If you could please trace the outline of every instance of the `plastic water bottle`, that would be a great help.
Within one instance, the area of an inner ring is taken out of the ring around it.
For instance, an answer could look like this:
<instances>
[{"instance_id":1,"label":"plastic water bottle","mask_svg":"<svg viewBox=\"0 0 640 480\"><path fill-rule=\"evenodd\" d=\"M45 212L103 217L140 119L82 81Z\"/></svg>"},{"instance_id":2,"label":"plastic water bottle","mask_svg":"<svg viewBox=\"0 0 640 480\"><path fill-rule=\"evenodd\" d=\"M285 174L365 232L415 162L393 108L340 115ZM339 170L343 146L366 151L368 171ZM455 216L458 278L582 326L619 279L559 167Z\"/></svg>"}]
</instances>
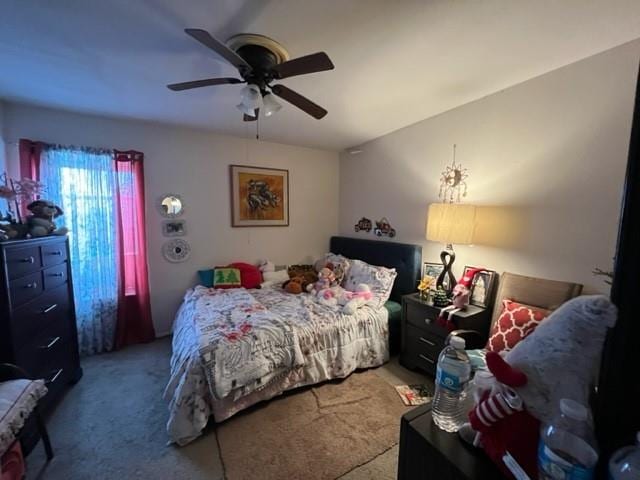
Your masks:
<instances>
[{"instance_id":1,"label":"plastic water bottle","mask_svg":"<svg viewBox=\"0 0 640 480\"><path fill-rule=\"evenodd\" d=\"M448 432L456 432L467 420L467 416L470 405L469 383L471 372L471 366L469 358L465 350L465 341L462 337L452 336L448 345L442 351L438 359L436 379L436 387L432 407L432 416L435 423L439 428Z\"/></svg>"},{"instance_id":2,"label":"plastic water bottle","mask_svg":"<svg viewBox=\"0 0 640 480\"><path fill-rule=\"evenodd\" d=\"M636 445L624 447L616 451L611 457L609 464L609 476L610 480L640 480L640 431L636 437Z\"/></svg>"},{"instance_id":3,"label":"plastic water bottle","mask_svg":"<svg viewBox=\"0 0 640 480\"><path fill-rule=\"evenodd\" d=\"M598 458L596 442L588 407L569 399L561 399L560 404L560 415L551 424L542 426L541 436L538 452L539 480L590 480L594 478L594 471Z\"/></svg>"}]
</instances>

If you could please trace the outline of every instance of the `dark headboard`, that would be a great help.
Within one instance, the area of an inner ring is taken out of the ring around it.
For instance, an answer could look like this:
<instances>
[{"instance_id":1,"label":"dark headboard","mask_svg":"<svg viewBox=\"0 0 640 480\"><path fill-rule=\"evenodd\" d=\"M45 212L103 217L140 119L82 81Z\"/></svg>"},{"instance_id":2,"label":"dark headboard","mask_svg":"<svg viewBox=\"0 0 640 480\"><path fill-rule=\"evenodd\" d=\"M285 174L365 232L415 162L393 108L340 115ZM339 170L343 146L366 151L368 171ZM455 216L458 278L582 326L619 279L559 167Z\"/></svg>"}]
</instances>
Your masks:
<instances>
[{"instance_id":1,"label":"dark headboard","mask_svg":"<svg viewBox=\"0 0 640 480\"><path fill-rule=\"evenodd\" d=\"M406 244L384 241L367 240L347 237L333 236L330 241L330 249L332 253L340 254L348 258L357 259L373 265L395 268L398 272L391 295L390 299L400 303L402 295L417 292L417 282L421 276L422 247L418 245Z\"/></svg>"}]
</instances>

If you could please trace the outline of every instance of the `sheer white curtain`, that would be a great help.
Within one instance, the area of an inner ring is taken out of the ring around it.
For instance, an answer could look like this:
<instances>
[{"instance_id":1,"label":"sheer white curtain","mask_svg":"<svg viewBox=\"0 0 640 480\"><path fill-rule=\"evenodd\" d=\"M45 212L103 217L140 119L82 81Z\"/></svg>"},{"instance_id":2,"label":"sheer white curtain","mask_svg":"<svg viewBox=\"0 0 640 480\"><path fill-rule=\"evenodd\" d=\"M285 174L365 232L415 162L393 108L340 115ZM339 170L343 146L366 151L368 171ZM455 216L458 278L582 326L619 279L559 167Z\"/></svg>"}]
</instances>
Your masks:
<instances>
[{"instance_id":1,"label":"sheer white curtain","mask_svg":"<svg viewBox=\"0 0 640 480\"><path fill-rule=\"evenodd\" d=\"M40 178L46 187L46 197L60 206L65 213L58 221L68 227L79 342L81 354L85 355L111 350L114 345L118 299L118 274L116 244L116 215L114 197L115 176L112 151L51 145L43 149L40 162Z\"/></svg>"}]
</instances>

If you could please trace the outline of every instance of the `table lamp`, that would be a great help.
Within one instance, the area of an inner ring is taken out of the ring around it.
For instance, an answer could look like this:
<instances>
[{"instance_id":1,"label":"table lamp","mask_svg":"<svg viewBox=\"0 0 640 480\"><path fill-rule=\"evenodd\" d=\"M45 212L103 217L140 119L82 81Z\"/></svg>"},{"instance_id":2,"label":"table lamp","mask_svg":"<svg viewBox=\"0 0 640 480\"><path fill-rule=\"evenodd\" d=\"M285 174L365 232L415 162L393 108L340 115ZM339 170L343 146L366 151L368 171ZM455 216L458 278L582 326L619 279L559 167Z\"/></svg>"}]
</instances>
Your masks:
<instances>
[{"instance_id":1,"label":"table lamp","mask_svg":"<svg viewBox=\"0 0 640 480\"><path fill-rule=\"evenodd\" d=\"M449 295L456 283L456 279L451 270L453 264L455 260L455 254L453 250L453 244L469 245L473 243L476 220L476 207L472 205L452 203L436 203L429 205L426 229L426 236L427 240L443 243L446 245L440 256L444 267L436 282L436 287L442 287ZM445 288L444 281L448 276L448 283Z\"/></svg>"}]
</instances>

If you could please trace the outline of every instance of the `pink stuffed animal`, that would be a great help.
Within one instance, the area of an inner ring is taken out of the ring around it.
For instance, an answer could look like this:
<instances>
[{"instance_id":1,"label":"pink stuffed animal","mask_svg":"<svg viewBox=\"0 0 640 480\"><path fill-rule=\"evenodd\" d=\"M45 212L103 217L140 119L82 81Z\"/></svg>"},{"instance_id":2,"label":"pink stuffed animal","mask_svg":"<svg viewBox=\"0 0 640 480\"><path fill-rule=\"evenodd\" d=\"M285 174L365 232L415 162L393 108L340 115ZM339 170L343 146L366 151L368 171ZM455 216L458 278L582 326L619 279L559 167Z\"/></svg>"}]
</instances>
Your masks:
<instances>
[{"instance_id":1,"label":"pink stuffed animal","mask_svg":"<svg viewBox=\"0 0 640 480\"><path fill-rule=\"evenodd\" d=\"M344 304L342 312L348 315L353 315L357 309L366 304L373 296L369 286L365 284L359 284L354 292L348 291L345 290L342 296L340 304Z\"/></svg>"},{"instance_id":2,"label":"pink stuffed animal","mask_svg":"<svg viewBox=\"0 0 640 480\"><path fill-rule=\"evenodd\" d=\"M332 283L335 279L335 277L331 269L325 267L320 270L318 274L318 280L314 284L310 284L307 288L308 293L317 294L322 291L331 287Z\"/></svg>"}]
</instances>

